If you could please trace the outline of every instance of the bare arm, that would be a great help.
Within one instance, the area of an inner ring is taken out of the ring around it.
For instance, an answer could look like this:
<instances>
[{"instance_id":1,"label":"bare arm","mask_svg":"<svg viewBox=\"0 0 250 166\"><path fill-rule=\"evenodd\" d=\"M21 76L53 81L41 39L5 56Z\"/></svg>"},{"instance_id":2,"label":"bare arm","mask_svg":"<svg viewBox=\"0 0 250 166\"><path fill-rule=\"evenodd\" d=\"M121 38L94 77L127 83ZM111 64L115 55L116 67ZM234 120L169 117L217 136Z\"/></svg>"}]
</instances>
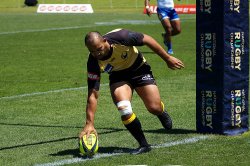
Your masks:
<instances>
[{"instance_id":1,"label":"bare arm","mask_svg":"<svg viewBox=\"0 0 250 166\"><path fill-rule=\"evenodd\" d=\"M184 68L184 65L182 61L168 54L157 41L150 36L145 34L144 33L143 43L146 45L153 51L163 59L167 64L169 68L174 69L179 69Z\"/></svg>"},{"instance_id":2,"label":"bare arm","mask_svg":"<svg viewBox=\"0 0 250 166\"><path fill-rule=\"evenodd\" d=\"M97 135L97 133L94 127L94 121L95 113L97 108L97 104L98 96L99 96L98 91L97 91L94 89L90 89L88 93L86 109L86 123L83 129L79 135L79 139L80 138L84 135L87 134L87 138L88 137L90 133L93 133Z\"/></svg>"},{"instance_id":3,"label":"bare arm","mask_svg":"<svg viewBox=\"0 0 250 166\"><path fill-rule=\"evenodd\" d=\"M149 1L151 0L145 0L144 2L146 10L147 15L150 16L151 16L152 13L150 7L149 9L150 4Z\"/></svg>"},{"instance_id":4,"label":"bare arm","mask_svg":"<svg viewBox=\"0 0 250 166\"><path fill-rule=\"evenodd\" d=\"M145 0L144 2L145 6L149 6L149 0Z\"/></svg>"}]
</instances>

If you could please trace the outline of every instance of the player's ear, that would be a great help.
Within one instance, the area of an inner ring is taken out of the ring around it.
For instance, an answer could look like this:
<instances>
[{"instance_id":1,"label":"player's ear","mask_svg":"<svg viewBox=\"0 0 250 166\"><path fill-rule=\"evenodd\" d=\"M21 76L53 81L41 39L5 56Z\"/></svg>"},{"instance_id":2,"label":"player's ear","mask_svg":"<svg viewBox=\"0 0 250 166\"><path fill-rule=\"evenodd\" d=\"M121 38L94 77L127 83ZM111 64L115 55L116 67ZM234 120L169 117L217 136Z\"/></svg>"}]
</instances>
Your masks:
<instances>
[{"instance_id":1,"label":"player's ear","mask_svg":"<svg viewBox=\"0 0 250 166\"><path fill-rule=\"evenodd\" d=\"M105 38L103 38L103 42L107 42L107 39Z\"/></svg>"}]
</instances>

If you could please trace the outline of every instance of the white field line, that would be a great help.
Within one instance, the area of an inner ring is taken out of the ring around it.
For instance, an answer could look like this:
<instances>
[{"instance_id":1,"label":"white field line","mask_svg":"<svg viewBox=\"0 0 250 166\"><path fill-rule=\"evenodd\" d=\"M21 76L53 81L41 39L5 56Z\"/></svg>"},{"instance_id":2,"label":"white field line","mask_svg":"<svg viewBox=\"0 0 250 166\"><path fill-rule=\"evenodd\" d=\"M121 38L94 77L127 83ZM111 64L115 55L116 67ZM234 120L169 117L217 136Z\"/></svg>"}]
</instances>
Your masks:
<instances>
[{"instance_id":1,"label":"white field line","mask_svg":"<svg viewBox=\"0 0 250 166\"><path fill-rule=\"evenodd\" d=\"M37 29L31 29L20 31L1 32L0 31L0 35L6 35L22 33L42 32L53 31L65 30L74 29L88 28L96 26L102 26L119 25L124 25L128 24L137 25L157 24L159 24L159 21L157 20L116 20L118 21L106 22L97 22L91 25L80 26L64 27L53 28ZM191 17L189 18L183 18L182 21L187 20L194 20L195 18L196 17Z\"/></svg>"},{"instance_id":2,"label":"white field line","mask_svg":"<svg viewBox=\"0 0 250 166\"><path fill-rule=\"evenodd\" d=\"M79 158L67 159L58 161L50 163L38 164L33 165L35 166L57 166L69 164L78 163L82 163L87 161L96 160L98 159L110 157L124 155L128 153L121 152L119 153L113 153L97 154L92 158L83 159L85 158ZM175 146L185 144L195 143L199 141L204 140L210 138L207 136L195 136L197 137L187 138L182 140L166 143L154 146L151 147L154 148L162 148Z\"/></svg>"},{"instance_id":3,"label":"white field line","mask_svg":"<svg viewBox=\"0 0 250 166\"><path fill-rule=\"evenodd\" d=\"M38 92L23 94L11 96L1 97L0 100L9 99L14 99L26 97L32 96L45 95L51 93L57 93L67 91L75 91L83 89L87 89L87 86L83 86L85 87L72 88L68 88L64 89L54 90L43 92ZM101 88L102 86L106 86L109 84L101 84Z\"/></svg>"},{"instance_id":4,"label":"white field line","mask_svg":"<svg viewBox=\"0 0 250 166\"><path fill-rule=\"evenodd\" d=\"M127 21L122 21L106 22L97 22L92 25L79 26L67 27L50 28L42 29L32 29L20 31L6 32L0 32L0 35L7 35L12 34L25 33L40 32L55 31L64 30L75 29L88 28L96 26L105 26L127 24L136 24L134 25L143 24L158 24L159 22L154 21L150 21L134 20L129 20Z\"/></svg>"},{"instance_id":5,"label":"white field line","mask_svg":"<svg viewBox=\"0 0 250 166\"><path fill-rule=\"evenodd\" d=\"M38 29L31 29L20 31L4 32L0 32L0 35L7 35L12 34L25 33L40 32L55 31L63 30L74 29L87 28L91 26L75 26L73 27L62 27L54 28Z\"/></svg>"},{"instance_id":6,"label":"white field line","mask_svg":"<svg viewBox=\"0 0 250 166\"><path fill-rule=\"evenodd\" d=\"M198 141L207 139L208 137L209 136L201 135L203 136L198 136L190 138L188 138L183 140L171 142L167 143L169 142L163 144L152 146L154 148L158 148L169 147L178 145L182 144L186 144L198 142Z\"/></svg>"}]
</instances>

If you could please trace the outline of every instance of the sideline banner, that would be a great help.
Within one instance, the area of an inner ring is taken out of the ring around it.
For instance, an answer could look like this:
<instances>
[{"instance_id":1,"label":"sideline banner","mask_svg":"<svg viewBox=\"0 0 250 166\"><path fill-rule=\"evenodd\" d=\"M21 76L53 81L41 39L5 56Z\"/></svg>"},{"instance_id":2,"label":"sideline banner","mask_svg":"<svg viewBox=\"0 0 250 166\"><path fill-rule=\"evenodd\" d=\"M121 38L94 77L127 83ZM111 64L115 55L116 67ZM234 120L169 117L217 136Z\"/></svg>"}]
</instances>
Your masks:
<instances>
[{"instance_id":1,"label":"sideline banner","mask_svg":"<svg viewBox=\"0 0 250 166\"><path fill-rule=\"evenodd\" d=\"M177 13L180 14L196 14L196 5L194 4L190 5L175 5L175 7L174 7ZM157 12L157 6L153 5L149 6L152 12L152 14L156 14ZM144 10L143 13L146 14L146 9L144 6Z\"/></svg>"},{"instance_id":2,"label":"sideline banner","mask_svg":"<svg viewBox=\"0 0 250 166\"><path fill-rule=\"evenodd\" d=\"M39 4L38 8L37 9L37 13L93 13L93 9L91 5L92 4Z\"/></svg>"},{"instance_id":3,"label":"sideline banner","mask_svg":"<svg viewBox=\"0 0 250 166\"><path fill-rule=\"evenodd\" d=\"M226 135L236 135L241 134L249 130L249 109L248 105L249 87L249 0L196 0L197 7L196 22L196 105L196 123L197 131L201 133L214 133Z\"/></svg>"}]
</instances>

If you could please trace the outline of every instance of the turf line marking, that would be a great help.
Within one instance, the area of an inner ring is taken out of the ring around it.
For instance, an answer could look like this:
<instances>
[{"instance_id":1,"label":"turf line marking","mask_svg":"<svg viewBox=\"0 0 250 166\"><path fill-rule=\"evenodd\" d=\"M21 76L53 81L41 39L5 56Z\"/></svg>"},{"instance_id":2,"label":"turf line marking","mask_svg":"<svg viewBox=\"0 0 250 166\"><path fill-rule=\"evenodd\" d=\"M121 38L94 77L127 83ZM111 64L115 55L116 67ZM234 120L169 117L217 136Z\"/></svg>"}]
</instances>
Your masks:
<instances>
[{"instance_id":1,"label":"turf line marking","mask_svg":"<svg viewBox=\"0 0 250 166\"><path fill-rule=\"evenodd\" d=\"M57 166L69 164L78 163L82 163L87 161L96 160L98 159L110 157L124 155L129 153L119 152L121 153L109 153L97 154L92 158L86 158L88 159L81 158L77 157L79 158L67 159L58 161L50 163L38 164L33 165L35 166ZM154 146L151 147L153 148L162 148L175 146L184 144L188 144L195 143L202 140L208 139L210 137L202 135L204 136L198 136L190 138L187 138L185 139L172 142L166 142L166 143Z\"/></svg>"},{"instance_id":2,"label":"turf line marking","mask_svg":"<svg viewBox=\"0 0 250 166\"><path fill-rule=\"evenodd\" d=\"M94 25L77 26L67 27L50 28L42 29L32 29L20 31L4 32L0 32L0 35L8 35L12 34L27 33L39 32L56 31L64 30L77 29L86 28L90 28L94 26L102 26L119 25L124 25L128 24L139 25L155 24L159 24L159 21L157 20L115 20L117 21L107 22L95 22ZM195 20L195 17L192 17L188 18L183 18L182 21L193 20Z\"/></svg>"},{"instance_id":3,"label":"turf line marking","mask_svg":"<svg viewBox=\"0 0 250 166\"><path fill-rule=\"evenodd\" d=\"M55 28L39 29L35 30L37 29L32 29L20 31L6 32L0 32L0 35L7 35L12 34L25 33L40 32L55 31L63 30L74 29L87 28L91 26L75 26L73 27L63 27L59 28L61 27Z\"/></svg>"},{"instance_id":4,"label":"turf line marking","mask_svg":"<svg viewBox=\"0 0 250 166\"><path fill-rule=\"evenodd\" d=\"M157 145L152 146L152 148L156 148L169 147L178 145L182 144L186 144L198 142L198 141L207 139L209 137L207 136L198 136L196 137L189 138L182 140L173 142L169 142L168 144L168 142L163 144Z\"/></svg>"},{"instance_id":5,"label":"turf line marking","mask_svg":"<svg viewBox=\"0 0 250 166\"><path fill-rule=\"evenodd\" d=\"M86 28L90 28L94 26L105 26L127 24L136 24L134 25L143 24L158 24L159 22L154 21L150 21L134 20L130 20L126 21L121 21L105 22L98 22L94 23L94 25L77 26L69 27L62 27L54 28L38 29L32 29L20 31L6 32L0 32L0 35L7 35L11 34L26 33L39 32L56 31L64 30L77 29Z\"/></svg>"},{"instance_id":6,"label":"turf line marking","mask_svg":"<svg viewBox=\"0 0 250 166\"><path fill-rule=\"evenodd\" d=\"M26 97L32 96L45 95L51 93L56 93L68 91L75 91L89 88L86 86L82 87L74 88L69 88L56 90L52 90L44 92L38 92L23 94L11 96L1 97L0 100L9 99L14 99ZM101 86L106 86L110 84L105 83L107 84L101 84Z\"/></svg>"}]
</instances>

